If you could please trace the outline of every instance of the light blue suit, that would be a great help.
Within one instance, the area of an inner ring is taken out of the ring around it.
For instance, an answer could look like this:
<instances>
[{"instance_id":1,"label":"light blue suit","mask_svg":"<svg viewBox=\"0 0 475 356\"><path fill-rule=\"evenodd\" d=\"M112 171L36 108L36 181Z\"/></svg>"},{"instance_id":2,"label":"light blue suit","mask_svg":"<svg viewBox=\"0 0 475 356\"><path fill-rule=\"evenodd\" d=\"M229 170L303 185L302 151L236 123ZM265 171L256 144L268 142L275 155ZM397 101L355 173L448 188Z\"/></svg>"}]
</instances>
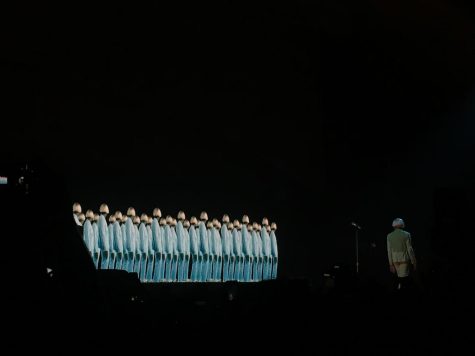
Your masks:
<instances>
[{"instance_id":1,"label":"light blue suit","mask_svg":"<svg viewBox=\"0 0 475 356\"><path fill-rule=\"evenodd\" d=\"M263 271L264 263L263 244L262 238L260 232L261 231L256 231L257 238L258 242L259 250L259 254L258 273L258 281L262 281L263 279Z\"/></svg>"},{"instance_id":2,"label":"light blue suit","mask_svg":"<svg viewBox=\"0 0 475 356\"><path fill-rule=\"evenodd\" d=\"M200 251L202 255L202 259L200 269L199 277L201 282L205 282L208 280L208 276L210 268L211 261L210 260L210 248L208 236L208 231L206 227L205 222L201 221L199 224L199 229Z\"/></svg>"},{"instance_id":3,"label":"light blue suit","mask_svg":"<svg viewBox=\"0 0 475 356\"><path fill-rule=\"evenodd\" d=\"M100 215L98 225L98 239L99 247L101 251L101 269L108 269L109 267L110 256L109 235L108 227L105 215Z\"/></svg>"},{"instance_id":4,"label":"light blue suit","mask_svg":"<svg viewBox=\"0 0 475 356\"><path fill-rule=\"evenodd\" d=\"M164 278L164 252L162 238L162 230L160 226L159 227L159 222L157 218L153 218L151 229L152 237L152 247L155 253L154 263L153 282L161 282Z\"/></svg>"},{"instance_id":5,"label":"light blue suit","mask_svg":"<svg viewBox=\"0 0 475 356\"><path fill-rule=\"evenodd\" d=\"M247 226L243 224L241 232L242 236L243 250L244 258L244 262L243 281L247 282L251 281L252 272L253 258L253 249L252 238L248 231Z\"/></svg>"},{"instance_id":6,"label":"light blue suit","mask_svg":"<svg viewBox=\"0 0 475 356\"><path fill-rule=\"evenodd\" d=\"M259 281L260 279L259 272L259 268L261 260L260 245L259 238L256 232L256 231L253 230L251 234L252 238L253 250L254 261L252 271L252 280L255 281Z\"/></svg>"},{"instance_id":7,"label":"light blue suit","mask_svg":"<svg viewBox=\"0 0 475 356\"><path fill-rule=\"evenodd\" d=\"M135 256L139 256L140 262L140 266L138 271L140 280L143 282L146 282L147 266L147 257L149 250L149 245L148 247L149 239L148 234L147 227L145 223L141 223L139 226L139 239L138 250Z\"/></svg>"},{"instance_id":8,"label":"light blue suit","mask_svg":"<svg viewBox=\"0 0 475 356\"><path fill-rule=\"evenodd\" d=\"M229 280L234 281L236 280L234 272L235 271L236 259L236 254L234 248L234 241L233 230L228 230L229 241L230 249L230 259L228 271L229 275Z\"/></svg>"},{"instance_id":9,"label":"light blue suit","mask_svg":"<svg viewBox=\"0 0 475 356\"><path fill-rule=\"evenodd\" d=\"M271 279L272 269L272 265L271 244L271 240L269 235L265 227L262 227L261 232L262 242L263 262L263 279L265 280L269 280Z\"/></svg>"},{"instance_id":10,"label":"light blue suit","mask_svg":"<svg viewBox=\"0 0 475 356\"><path fill-rule=\"evenodd\" d=\"M213 227L214 246L215 256L215 261L214 276L214 280L219 281L221 281L222 277L223 250L222 241L219 230Z\"/></svg>"},{"instance_id":11,"label":"light blue suit","mask_svg":"<svg viewBox=\"0 0 475 356\"><path fill-rule=\"evenodd\" d=\"M214 227L207 229L208 242L209 244L210 260L207 278L205 279L208 281L212 281L214 278L215 273L217 256L216 255L216 245L215 247L216 242L214 236Z\"/></svg>"},{"instance_id":12,"label":"light blue suit","mask_svg":"<svg viewBox=\"0 0 475 356\"><path fill-rule=\"evenodd\" d=\"M183 282L185 277L184 267L185 261L185 252L186 248L185 243L185 234L183 225L182 221L179 220L177 223L176 230L177 249L178 255L177 264L178 268L178 272L177 279L179 282Z\"/></svg>"},{"instance_id":13,"label":"light blue suit","mask_svg":"<svg viewBox=\"0 0 475 356\"><path fill-rule=\"evenodd\" d=\"M271 231L270 236L271 242L271 246L272 266L272 273L271 278L273 279L277 279L278 258L278 248L277 243L276 236L274 231Z\"/></svg>"},{"instance_id":14,"label":"light blue suit","mask_svg":"<svg viewBox=\"0 0 475 356\"><path fill-rule=\"evenodd\" d=\"M83 225L83 239L86 246L88 250L92 260L94 261L94 231L91 223L89 220L85 220L84 224Z\"/></svg>"},{"instance_id":15,"label":"light blue suit","mask_svg":"<svg viewBox=\"0 0 475 356\"><path fill-rule=\"evenodd\" d=\"M172 281L177 281L178 265L179 254L178 247L178 239L175 227L172 226L171 229L172 236L173 250L172 271Z\"/></svg>"},{"instance_id":16,"label":"light blue suit","mask_svg":"<svg viewBox=\"0 0 475 356\"><path fill-rule=\"evenodd\" d=\"M93 260L94 264L96 267L96 269L99 269L99 262L100 258L99 258L101 250L100 251L99 244L99 236L98 225L95 221L92 225L93 230L94 234L94 242L93 240L94 247L94 251Z\"/></svg>"},{"instance_id":17,"label":"light blue suit","mask_svg":"<svg viewBox=\"0 0 475 356\"><path fill-rule=\"evenodd\" d=\"M140 275L141 261L142 253L140 243L140 234L138 226L139 225L133 224L133 229L134 233L133 236L135 243L135 248L134 261L133 272L137 273L137 274L140 279Z\"/></svg>"},{"instance_id":18,"label":"light blue suit","mask_svg":"<svg viewBox=\"0 0 475 356\"><path fill-rule=\"evenodd\" d=\"M166 274L167 254L167 249L165 236L166 224L160 226L161 239L163 255L162 263L161 280L162 282L166 282L167 274Z\"/></svg>"},{"instance_id":19,"label":"light blue suit","mask_svg":"<svg viewBox=\"0 0 475 356\"><path fill-rule=\"evenodd\" d=\"M132 221L132 217L128 217L125 223L125 233L124 240L125 244L124 245L125 249L124 254L125 270L129 272L134 272L134 265L136 248L135 233L135 227Z\"/></svg>"},{"instance_id":20,"label":"light blue suit","mask_svg":"<svg viewBox=\"0 0 475 356\"><path fill-rule=\"evenodd\" d=\"M114 234L113 223L109 223L108 227L109 239L109 249L110 251L109 264L108 268L111 269L115 269L116 256L116 252L114 248Z\"/></svg>"},{"instance_id":21,"label":"light blue suit","mask_svg":"<svg viewBox=\"0 0 475 356\"><path fill-rule=\"evenodd\" d=\"M230 232L225 224L221 228L222 249L223 259L223 282L231 280L232 273L230 273L230 269L232 252L232 237Z\"/></svg>"},{"instance_id":22,"label":"light blue suit","mask_svg":"<svg viewBox=\"0 0 475 356\"><path fill-rule=\"evenodd\" d=\"M154 262L155 252L153 248L152 234L151 227L150 225L147 225L148 246L147 261L147 271L145 279L146 278L147 282L153 282Z\"/></svg>"},{"instance_id":23,"label":"light blue suit","mask_svg":"<svg viewBox=\"0 0 475 356\"><path fill-rule=\"evenodd\" d=\"M120 270L125 268L123 268L124 252L124 245L123 241L122 228L119 222L117 221L113 224L112 228L114 232L114 249L116 253L116 258L115 269Z\"/></svg>"},{"instance_id":24,"label":"light blue suit","mask_svg":"<svg viewBox=\"0 0 475 356\"><path fill-rule=\"evenodd\" d=\"M233 271L233 275L232 279L238 281L243 281L244 256L243 251L242 235L240 231L235 227L232 232L233 242L233 250L235 257L235 261L234 268L230 269Z\"/></svg>"},{"instance_id":25,"label":"light blue suit","mask_svg":"<svg viewBox=\"0 0 475 356\"><path fill-rule=\"evenodd\" d=\"M128 271L128 261L127 242L126 223L126 221L124 221L121 225L122 238L123 244L123 250L124 254L123 258L122 267L123 270Z\"/></svg>"},{"instance_id":26,"label":"light blue suit","mask_svg":"<svg viewBox=\"0 0 475 356\"><path fill-rule=\"evenodd\" d=\"M201 251L200 250L200 246L199 235L198 235L194 225L191 225L189 230L190 242L190 249L192 260L191 281L196 282L200 280L200 268L202 257Z\"/></svg>"},{"instance_id":27,"label":"light blue suit","mask_svg":"<svg viewBox=\"0 0 475 356\"><path fill-rule=\"evenodd\" d=\"M189 229L188 231L185 227L184 232L184 242L185 250L184 269L184 281L188 281L189 279L189 272L190 256L191 252L190 241Z\"/></svg>"},{"instance_id":28,"label":"light blue suit","mask_svg":"<svg viewBox=\"0 0 475 356\"><path fill-rule=\"evenodd\" d=\"M166 279L168 282L172 281L172 266L174 251L173 240L172 231L169 225L167 224L164 228L164 249L166 256L165 265L166 263L166 269L165 271Z\"/></svg>"}]
</instances>

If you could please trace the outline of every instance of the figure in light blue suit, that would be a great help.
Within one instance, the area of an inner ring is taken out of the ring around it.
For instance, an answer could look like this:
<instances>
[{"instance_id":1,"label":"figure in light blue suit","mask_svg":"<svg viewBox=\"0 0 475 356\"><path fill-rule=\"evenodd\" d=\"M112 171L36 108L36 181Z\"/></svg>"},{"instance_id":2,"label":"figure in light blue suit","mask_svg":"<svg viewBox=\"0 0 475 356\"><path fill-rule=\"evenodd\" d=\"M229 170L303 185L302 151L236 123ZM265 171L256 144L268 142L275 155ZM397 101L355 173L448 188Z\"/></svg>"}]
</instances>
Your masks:
<instances>
[{"instance_id":1,"label":"figure in light blue suit","mask_svg":"<svg viewBox=\"0 0 475 356\"><path fill-rule=\"evenodd\" d=\"M110 253L108 224L106 218L109 213L109 207L105 204L100 205L100 215L98 223L98 239L99 247L101 251L101 261L100 263L101 269L108 269L109 267Z\"/></svg>"},{"instance_id":2,"label":"figure in light blue suit","mask_svg":"<svg viewBox=\"0 0 475 356\"><path fill-rule=\"evenodd\" d=\"M272 267L271 244L270 236L267 230L269 223L267 218L263 218L262 223L263 225L260 230L260 233L262 241L263 265L263 271L262 276L263 280L271 280Z\"/></svg>"},{"instance_id":3,"label":"figure in light blue suit","mask_svg":"<svg viewBox=\"0 0 475 356\"><path fill-rule=\"evenodd\" d=\"M259 270L261 261L260 240L257 234L257 230L258 228L256 223L255 222L252 226L251 234L252 238L253 250L254 261L252 271L252 281L256 282L260 281Z\"/></svg>"},{"instance_id":4,"label":"figure in light blue suit","mask_svg":"<svg viewBox=\"0 0 475 356\"><path fill-rule=\"evenodd\" d=\"M189 279L190 257L191 253L190 238L189 228L190 230L190 222L186 219L183 224L184 228L184 244L185 248L184 267L184 273L184 281L188 282L191 279Z\"/></svg>"},{"instance_id":5,"label":"figure in light blue suit","mask_svg":"<svg viewBox=\"0 0 475 356\"><path fill-rule=\"evenodd\" d=\"M166 270L167 254L167 249L165 237L165 230L167 225L166 220L165 218L160 218L159 222L160 226L161 238L162 243L163 255L161 273L161 277L160 277L162 282L166 282L167 280Z\"/></svg>"},{"instance_id":6,"label":"figure in light blue suit","mask_svg":"<svg viewBox=\"0 0 475 356\"><path fill-rule=\"evenodd\" d=\"M234 267L231 267L232 274L232 280L239 281L239 282L243 281L243 275L244 259L242 237L241 230L241 226L238 220L234 220L232 235L233 243L233 251L235 258L234 263Z\"/></svg>"},{"instance_id":7,"label":"figure in light blue suit","mask_svg":"<svg viewBox=\"0 0 475 356\"><path fill-rule=\"evenodd\" d=\"M99 269L99 264L101 251L99 245L99 231L98 224L100 217L98 214L94 214L94 222L92 225L94 233L94 256L93 261L96 267L96 269Z\"/></svg>"},{"instance_id":8,"label":"figure in light blue suit","mask_svg":"<svg viewBox=\"0 0 475 356\"><path fill-rule=\"evenodd\" d=\"M252 227L252 225L248 225L249 223L249 218L245 215L242 220L243 221L241 230L243 247L244 260L243 281L246 282L250 282L252 276L253 254L252 237L248 230L248 226Z\"/></svg>"},{"instance_id":9,"label":"figure in light blue suit","mask_svg":"<svg viewBox=\"0 0 475 356\"><path fill-rule=\"evenodd\" d=\"M200 244L200 250L202 257L200 269L199 274L199 279L202 283L207 281L210 262L210 249L208 236L208 232L206 224L208 219L208 216L206 212L202 212L200 216L200 222L198 227L198 231Z\"/></svg>"},{"instance_id":10,"label":"figure in light blue suit","mask_svg":"<svg viewBox=\"0 0 475 356\"><path fill-rule=\"evenodd\" d=\"M121 211L116 211L115 216L116 220L112 228L114 232L114 242L113 246L116 253L116 258L115 269L120 270L125 269L123 268L124 254L124 240L123 238L121 222L123 218Z\"/></svg>"},{"instance_id":11,"label":"figure in light blue suit","mask_svg":"<svg viewBox=\"0 0 475 356\"><path fill-rule=\"evenodd\" d=\"M137 246L136 257L136 261L140 259L140 263L138 268L134 268L139 275L139 279L143 282L147 281L146 280L147 256L148 250L148 234L146 225L148 220L148 216L146 214L142 214L140 218L140 223L138 227L138 234L139 238Z\"/></svg>"},{"instance_id":12,"label":"figure in light blue suit","mask_svg":"<svg viewBox=\"0 0 475 356\"><path fill-rule=\"evenodd\" d=\"M152 239L152 247L155 253L154 260L153 282L161 282L164 278L163 274L164 262L164 252L162 238L162 230L160 226L161 211L156 207L153 212L153 218L151 227ZM165 221L163 218L163 225Z\"/></svg>"},{"instance_id":13,"label":"figure in light blue suit","mask_svg":"<svg viewBox=\"0 0 475 356\"><path fill-rule=\"evenodd\" d=\"M220 234L221 224L216 218L214 225L214 237L215 251L216 259L213 279L216 281L221 281L222 279L222 272L223 256L223 252L222 239Z\"/></svg>"},{"instance_id":14,"label":"figure in light blue suit","mask_svg":"<svg viewBox=\"0 0 475 356\"><path fill-rule=\"evenodd\" d=\"M92 211L88 210L86 213L86 219L83 225L83 236L84 242L88 250L92 260L95 264L94 259L95 250L94 241L95 239L93 226L92 224L94 219L94 215Z\"/></svg>"},{"instance_id":15,"label":"figure in light blue suit","mask_svg":"<svg viewBox=\"0 0 475 356\"><path fill-rule=\"evenodd\" d=\"M216 259L217 261L216 250L214 235L214 231L213 222L208 220L207 225L207 232L209 247L210 258L209 265L208 274L206 278L206 281L213 281Z\"/></svg>"},{"instance_id":16,"label":"figure in light blue suit","mask_svg":"<svg viewBox=\"0 0 475 356\"><path fill-rule=\"evenodd\" d=\"M143 282L148 282L147 276L148 272L147 270L148 264L148 257L150 250L150 239L148 227L148 222L149 220L147 214L142 214L140 220L141 222L139 226L139 242L140 258L141 262L140 267L140 280Z\"/></svg>"},{"instance_id":17,"label":"figure in light blue suit","mask_svg":"<svg viewBox=\"0 0 475 356\"><path fill-rule=\"evenodd\" d=\"M268 219L264 218L262 222L263 224L261 231L262 245L263 259L264 257L263 264L263 280L270 280L272 272L272 265L271 244L271 240L269 234L267 230L269 226Z\"/></svg>"},{"instance_id":18,"label":"figure in light blue suit","mask_svg":"<svg viewBox=\"0 0 475 356\"><path fill-rule=\"evenodd\" d=\"M135 244L135 240L134 235L135 235L134 224L135 210L130 210L134 208L129 208L127 212L127 216L125 216L124 221L122 226L124 227L123 231L124 247L124 261L123 265L125 271L130 272L134 271Z\"/></svg>"},{"instance_id":19,"label":"figure in light blue suit","mask_svg":"<svg viewBox=\"0 0 475 356\"><path fill-rule=\"evenodd\" d=\"M231 280L230 267L231 263L232 245L232 238L230 230L228 226L230 220L228 215L224 215L222 221L223 223L220 231L221 235L222 246L223 266L223 282Z\"/></svg>"},{"instance_id":20,"label":"figure in light blue suit","mask_svg":"<svg viewBox=\"0 0 475 356\"><path fill-rule=\"evenodd\" d=\"M136 238L135 234L136 234L134 223L135 215L135 208L129 208L127 212L127 218L125 222L125 254L124 254L126 266L126 270L131 273L134 272L135 263L136 243Z\"/></svg>"},{"instance_id":21,"label":"figure in light blue suit","mask_svg":"<svg viewBox=\"0 0 475 356\"><path fill-rule=\"evenodd\" d=\"M184 272L185 264L185 252L186 248L185 243L185 233L183 224L185 220L185 213L182 211L180 211L177 217L178 219L175 231L176 231L177 248L178 256L177 263L178 269L177 267L178 272L177 277L178 282L183 282L185 279L185 270Z\"/></svg>"},{"instance_id":22,"label":"figure in light blue suit","mask_svg":"<svg viewBox=\"0 0 475 356\"><path fill-rule=\"evenodd\" d=\"M199 234L196 227L198 223L197 218L193 216L190 220L191 224L189 231L190 241L191 263L192 263L191 272L191 282L198 282L200 279L200 269L202 258L202 254L200 250L200 243Z\"/></svg>"},{"instance_id":23,"label":"figure in light blue suit","mask_svg":"<svg viewBox=\"0 0 475 356\"><path fill-rule=\"evenodd\" d=\"M260 225L258 225L258 227L256 231L256 233L258 237L259 247L260 259L258 271L258 275L259 281L262 281L263 279L264 259L264 250L263 241L261 233L261 230L262 226Z\"/></svg>"},{"instance_id":24,"label":"figure in light blue suit","mask_svg":"<svg viewBox=\"0 0 475 356\"><path fill-rule=\"evenodd\" d=\"M133 272L138 274L137 275L140 277L141 260L142 254L140 242L140 231L139 233L140 217L136 215L133 219L134 236L135 242L135 250L134 261Z\"/></svg>"},{"instance_id":25,"label":"figure in light blue suit","mask_svg":"<svg viewBox=\"0 0 475 356\"><path fill-rule=\"evenodd\" d=\"M228 229L227 234L228 232L228 241L230 252L229 264L228 269L228 280L233 281L235 281L234 272L236 260L236 255L234 251L234 239L233 234L234 226L232 222L228 223Z\"/></svg>"},{"instance_id":26,"label":"figure in light blue suit","mask_svg":"<svg viewBox=\"0 0 475 356\"><path fill-rule=\"evenodd\" d=\"M123 251L122 270L127 271L128 271L128 258L126 244L126 223L127 219L128 219L126 215L123 215L121 219L121 227L120 225L122 236Z\"/></svg>"},{"instance_id":27,"label":"figure in light blue suit","mask_svg":"<svg viewBox=\"0 0 475 356\"><path fill-rule=\"evenodd\" d=\"M115 269L115 268L117 253L115 249L114 242L115 237L114 236L114 224L116 220L115 216L110 214L109 219L108 231L109 233L109 248L110 252L109 265L108 269Z\"/></svg>"},{"instance_id":28,"label":"figure in light blue suit","mask_svg":"<svg viewBox=\"0 0 475 356\"><path fill-rule=\"evenodd\" d=\"M270 228L271 230L270 234L271 244L272 267L272 272L271 279L277 279L278 256L278 249L275 231L277 230L277 226L276 223L272 223Z\"/></svg>"},{"instance_id":29,"label":"figure in light blue suit","mask_svg":"<svg viewBox=\"0 0 475 356\"><path fill-rule=\"evenodd\" d=\"M153 282L154 263L155 251L153 247L152 234L151 227L152 221L152 217L148 217L147 225L148 243L147 264L147 270L146 277L145 277L147 282Z\"/></svg>"},{"instance_id":30,"label":"figure in light blue suit","mask_svg":"<svg viewBox=\"0 0 475 356\"><path fill-rule=\"evenodd\" d=\"M175 283L177 281L178 267L178 260L179 256L178 247L178 239L176 231L177 224L177 220L173 219L171 227L173 245L173 249L172 270L172 279Z\"/></svg>"},{"instance_id":31,"label":"figure in light blue suit","mask_svg":"<svg viewBox=\"0 0 475 356\"><path fill-rule=\"evenodd\" d=\"M174 255L174 249L172 232L171 227L173 220L171 216L167 216L166 220L166 224L164 227L164 248L166 256L165 263L165 278L168 282L172 282L173 259Z\"/></svg>"}]
</instances>

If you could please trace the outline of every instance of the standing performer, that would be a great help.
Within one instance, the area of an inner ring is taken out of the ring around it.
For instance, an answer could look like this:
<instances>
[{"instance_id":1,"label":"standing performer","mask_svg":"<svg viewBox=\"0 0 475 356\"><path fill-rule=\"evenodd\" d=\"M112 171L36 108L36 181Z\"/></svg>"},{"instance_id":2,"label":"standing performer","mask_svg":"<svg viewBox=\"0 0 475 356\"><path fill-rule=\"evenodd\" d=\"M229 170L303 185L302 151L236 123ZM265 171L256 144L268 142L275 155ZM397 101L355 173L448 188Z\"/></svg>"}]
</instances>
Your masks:
<instances>
[{"instance_id":1,"label":"standing performer","mask_svg":"<svg viewBox=\"0 0 475 356\"><path fill-rule=\"evenodd\" d=\"M200 278L200 268L201 264L202 256L200 249L199 232L198 234L197 227L198 223L197 218L193 216L190 220L191 224L189 231L190 239L190 243L191 263L192 263L191 270L191 282L198 282Z\"/></svg>"},{"instance_id":2,"label":"standing performer","mask_svg":"<svg viewBox=\"0 0 475 356\"><path fill-rule=\"evenodd\" d=\"M230 233L228 225L230 221L229 215L225 214L222 219L223 224L220 231L221 235L222 246L223 264L223 282L231 280L230 271L231 258L232 246L232 237Z\"/></svg>"},{"instance_id":3,"label":"standing performer","mask_svg":"<svg viewBox=\"0 0 475 356\"><path fill-rule=\"evenodd\" d=\"M184 259L183 276L183 280L187 282L189 281L189 272L190 256L191 252L190 241L190 236L189 231L190 227L190 223L187 219L183 222L184 230L184 237L185 255Z\"/></svg>"},{"instance_id":4,"label":"standing performer","mask_svg":"<svg viewBox=\"0 0 475 356\"><path fill-rule=\"evenodd\" d=\"M244 260L243 281L246 282L251 282L253 259L253 252L252 239L251 235L248 230L249 222L248 216L244 215L242 219L242 226L241 230L243 247Z\"/></svg>"},{"instance_id":5,"label":"standing performer","mask_svg":"<svg viewBox=\"0 0 475 356\"><path fill-rule=\"evenodd\" d=\"M263 266L263 280L271 280L271 271L272 267L271 260L272 259L271 252L271 240L267 229L269 226L269 222L267 218L263 218L261 232L263 256L264 257Z\"/></svg>"},{"instance_id":6,"label":"standing performer","mask_svg":"<svg viewBox=\"0 0 475 356\"><path fill-rule=\"evenodd\" d=\"M277 279L278 259L278 249L275 231L277 230L277 226L276 223L272 223L270 227L271 231L270 233L271 245L272 266L272 272L271 279Z\"/></svg>"},{"instance_id":7,"label":"standing performer","mask_svg":"<svg viewBox=\"0 0 475 356\"><path fill-rule=\"evenodd\" d=\"M172 233L168 224L168 218L160 218L160 230L162 234L162 242L164 258L163 259L163 282L169 282L169 276L171 276L171 269L173 254L173 247L171 239L171 235Z\"/></svg>"},{"instance_id":8,"label":"standing performer","mask_svg":"<svg viewBox=\"0 0 475 356\"><path fill-rule=\"evenodd\" d=\"M199 280L202 282L206 282L207 280L210 267L210 250L208 234L207 228L206 224L208 220L208 216L206 212L202 212L200 215L200 221L199 225L198 230L200 245L200 250L202 257L199 275Z\"/></svg>"},{"instance_id":9,"label":"standing performer","mask_svg":"<svg viewBox=\"0 0 475 356\"><path fill-rule=\"evenodd\" d=\"M92 225L94 232L94 258L93 260L97 270L98 268L99 270L99 264L101 251L99 245L99 231L98 227L99 217L100 219L99 214L94 214L94 222Z\"/></svg>"},{"instance_id":10,"label":"standing performer","mask_svg":"<svg viewBox=\"0 0 475 356\"><path fill-rule=\"evenodd\" d=\"M215 246L213 221L208 221L206 226L207 228L207 233L209 245L210 260L209 265L208 273L206 279L206 281L213 281L215 265L217 257L216 258L215 250Z\"/></svg>"},{"instance_id":11,"label":"standing performer","mask_svg":"<svg viewBox=\"0 0 475 356\"><path fill-rule=\"evenodd\" d=\"M156 208L153 211L153 218L151 226L152 238L152 247L155 253L154 260L154 267L153 278L152 278L154 282L159 282L163 280L164 257L164 253L162 237L162 231L160 227L160 223L161 213L160 209Z\"/></svg>"},{"instance_id":12,"label":"standing performer","mask_svg":"<svg viewBox=\"0 0 475 356\"><path fill-rule=\"evenodd\" d=\"M415 272L417 265L415 254L412 245L410 233L402 229L405 227L404 220L398 218L393 221L392 226L395 230L387 235L387 248L390 271L396 274L398 283L397 289L404 289L408 288L410 282L409 277L411 273L411 266Z\"/></svg>"},{"instance_id":13,"label":"standing performer","mask_svg":"<svg viewBox=\"0 0 475 356\"><path fill-rule=\"evenodd\" d=\"M121 224L123 217L121 211L115 211L115 218L116 220L113 226L114 236L114 249L116 253L116 260L115 267L118 271L124 269L123 263L124 259L124 238L122 233L123 231Z\"/></svg>"},{"instance_id":14,"label":"standing performer","mask_svg":"<svg viewBox=\"0 0 475 356\"><path fill-rule=\"evenodd\" d=\"M166 216L166 224L164 227L164 247L166 255L166 264L165 279L169 282L173 282L172 275L173 266L174 248L172 230L171 231L173 220L171 216Z\"/></svg>"},{"instance_id":15,"label":"standing performer","mask_svg":"<svg viewBox=\"0 0 475 356\"><path fill-rule=\"evenodd\" d=\"M114 238L115 240L114 233L114 224L116 221L115 215L110 215L108 220L109 220L108 230L109 234L109 249L110 253L109 262L109 269L115 269L116 257L117 254L114 247Z\"/></svg>"},{"instance_id":16,"label":"standing performer","mask_svg":"<svg viewBox=\"0 0 475 356\"><path fill-rule=\"evenodd\" d=\"M154 261L155 253L153 246L152 235L151 226L153 218L152 217L148 217L147 224L146 223L147 230L148 242L147 263L147 271L146 276L145 278L147 282L153 282Z\"/></svg>"},{"instance_id":17,"label":"standing performer","mask_svg":"<svg viewBox=\"0 0 475 356\"><path fill-rule=\"evenodd\" d=\"M134 221L136 213L134 208L130 207L127 212L127 219L125 222L125 254L127 267L126 270L131 273L134 272L135 264L136 242Z\"/></svg>"},{"instance_id":18,"label":"standing performer","mask_svg":"<svg viewBox=\"0 0 475 356\"><path fill-rule=\"evenodd\" d=\"M260 258L260 247L257 234L256 233L257 228L256 223L251 224L253 225L248 226L249 231L251 236L252 246L254 261L252 268L252 276L251 280L255 282L259 281L259 274L258 272L261 259Z\"/></svg>"},{"instance_id":19,"label":"standing performer","mask_svg":"<svg viewBox=\"0 0 475 356\"><path fill-rule=\"evenodd\" d=\"M240 221L234 220L232 235L233 239L233 247L235 258L235 262L233 270L233 280L239 281L239 282L243 281L243 273L244 261L243 246Z\"/></svg>"},{"instance_id":20,"label":"standing performer","mask_svg":"<svg viewBox=\"0 0 475 356\"><path fill-rule=\"evenodd\" d=\"M98 239L99 247L101 251L101 264L100 262L101 269L109 269L110 252L109 239L109 234L107 222L107 216L109 213L109 207L105 204L100 205L100 215L98 225Z\"/></svg>"},{"instance_id":21,"label":"standing performer","mask_svg":"<svg viewBox=\"0 0 475 356\"><path fill-rule=\"evenodd\" d=\"M178 239L176 231L177 225L177 220L173 218L172 221L171 229L173 246L173 250L172 271L172 278L175 283L177 281L178 267L178 260L179 256L178 247Z\"/></svg>"},{"instance_id":22,"label":"standing performer","mask_svg":"<svg viewBox=\"0 0 475 356\"><path fill-rule=\"evenodd\" d=\"M226 213L222 218L223 224L220 231L221 235L221 240L222 248L221 250L223 258L223 282L229 281L230 279L229 269L231 262L232 242L231 244L232 237L229 232L228 227L229 221L229 217Z\"/></svg>"},{"instance_id":23,"label":"standing performer","mask_svg":"<svg viewBox=\"0 0 475 356\"><path fill-rule=\"evenodd\" d=\"M184 273L185 255L185 235L183 223L184 223L186 217L184 212L180 211L177 216L178 220L176 227L177 244L178 260L177 259L178 273L177 278L179 282L184 282L184 277L185 271Z\"/></svg>"},{"instance_id":24,"label":"standing performer","mask_svg":"<svg viewBox=\"0 0 475 356\"><path fill-rule=\"evenodd\" d=\"M96 266L95 259L95 250L94 241L95 241L93 225L94 219L94 214L91 210L87 210L86 214L86 218L87 218L83 225L83 234L84 242L88 250L92 260L93 261L95 266Z\"/></svg>"},{"instance_id":25,"label":"standing performer","mask_svg":"<svg viewBox=\"0 0 475 356\"><path fill-rule=\"evenodd\" d=\"M140 233L139 228L140 222L141 220L139 216L135 216L133 219L134 238L135 242L134 268L133 272L137 273L137 274L140 280L140 272L142 264L141 257L142 257L141 244Z\"/></svg>"},{"instance_id":26,"label":"standing performer","mask_svg":"<svg viewBox=\"0 0 475 356\"><path fill-rule=\"evenodd\" d=\"M215 264L214 274L213 278L215 282L221 281L222 277L223 250L222 243L222 239L220 235L221 223L217 220L219 219L214 219L213 223L213 227L214 231L213 230L214 242L215 246L214 247L216 257Z\"/></svg>"}]
</instances>

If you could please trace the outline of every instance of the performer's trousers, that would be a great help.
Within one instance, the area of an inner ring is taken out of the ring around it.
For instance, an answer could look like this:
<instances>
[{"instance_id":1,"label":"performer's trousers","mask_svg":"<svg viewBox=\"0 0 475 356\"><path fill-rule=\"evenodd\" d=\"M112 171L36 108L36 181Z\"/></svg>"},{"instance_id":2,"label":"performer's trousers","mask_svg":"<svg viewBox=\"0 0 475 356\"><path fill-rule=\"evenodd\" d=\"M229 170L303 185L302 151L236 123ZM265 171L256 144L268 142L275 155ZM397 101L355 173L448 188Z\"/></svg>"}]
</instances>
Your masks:
<instances>
[{"instance_id":1,"label":"performer's trousers","mask_svg":"<svg viewBox=\"0 0 475 356\"><path fill-rule=\"evenodd\" d=\"M148 255L147 256L147 272L145 277L146 281L151 282L153 281L154 263L154 254L150 254Z\"/></svg>"},{"instance_id":2,"label":"performer's trousers","mask_svg":"<svg viewBox=\"0 0 475 356\"><path fill-rule=\"evenodd\" d=\"M163 274L164 266L164 259L163 254L159 253L155 254L154 262L153 281L155 282L159 282L163 280L164 278Z\"/></svg>"},{"instance_id":3,"label":"performer's trousers","mask_svg":"<svg viewBox=\"0 0 475 356\"><path fill-rule=\"evenodd\" d=\"M273 257L272 260L272 274L271 279L277 279L277 273L278 263L278 259L277 257Z\"/></svg>"}]
</instances>

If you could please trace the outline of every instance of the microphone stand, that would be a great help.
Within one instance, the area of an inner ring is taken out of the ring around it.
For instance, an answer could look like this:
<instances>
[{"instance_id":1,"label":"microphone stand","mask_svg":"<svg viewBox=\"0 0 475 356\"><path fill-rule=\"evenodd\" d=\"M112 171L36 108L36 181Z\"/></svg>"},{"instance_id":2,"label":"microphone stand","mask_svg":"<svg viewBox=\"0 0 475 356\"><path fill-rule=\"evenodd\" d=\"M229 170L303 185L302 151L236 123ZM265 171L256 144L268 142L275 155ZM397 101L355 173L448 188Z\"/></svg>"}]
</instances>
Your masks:
<instances>
[{"instance_id":1,"label":"microphone stand","mask_svg":"<svg viewBox=\"0 0 475 356\"><path fill-rule=\"evenodd\" d=\"M356 251L356 273L358 276L359 272L359 244L358 233L359 229L357 228L355 229L355 233Z\"/></svg>"},{"instance_id":2,"label":"microphone stand","mask_svg":"<svg viewBox=\"0 0 475 356\"><path fill-rule=\"evenodd\" d=\"M359 238L358 233L361 228L359 225L353 222L352 223L351 225L355 228L355 240L356 264L356 274L358 277L359 273Z\"/></svg>"}]
</instances>

